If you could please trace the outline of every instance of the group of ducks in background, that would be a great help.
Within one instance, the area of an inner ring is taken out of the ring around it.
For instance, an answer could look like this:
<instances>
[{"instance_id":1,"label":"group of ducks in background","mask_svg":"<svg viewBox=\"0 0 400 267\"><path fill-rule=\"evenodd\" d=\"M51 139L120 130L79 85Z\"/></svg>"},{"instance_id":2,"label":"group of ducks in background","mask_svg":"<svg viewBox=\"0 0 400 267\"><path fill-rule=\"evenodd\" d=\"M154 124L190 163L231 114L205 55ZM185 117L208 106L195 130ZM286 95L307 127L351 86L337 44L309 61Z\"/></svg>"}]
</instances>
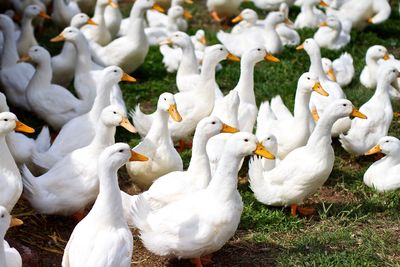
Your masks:
<instances>
[{"instance_id":1,"label":"group of ducks in background","mask_svg":"<svg viewBox=\"0 0 400 267\"><path fill-rule=\"evenodd\" d=\"M391 10L387 0L332 0L328 2L313 0L297 0L302 9L293 24L288 17L291 1L277 0L253 0L256 7L271 10L264 20L259 20L256 12L250 9L238 10L242 0L207 0L207 6L212 18L219 21L231 18L235 24L230 33L221 31L216 35L222 44L207 46L204 29L191 36L185 33L191 14L183 8L184 3L191 4L192 0L135 0L128 18L123 18L115 0L80 1L76 0L11 0L14 8L0 15L1 86L0 107L0 266L22 266L21 256L3 240L8 227L23 223L10 215L22 193L36 211L43 214L72 215L80 221L74 230L65 249L62 266L130 266L133 247L131 227L138 228L145 247L157 255L190 258L198 267L208 260L207 256L218 250L234 235L239 223L243 205L237 186L237 177L245 156L254 155L249 164L249 184L258 201L271 206L291 206L291 215L312 213L312 209L299 206L325 183L333 169L334 155L331 137L338 137L344 149L354 155L368 155L381 152L387 155L373 164L364 175L365 184L381 192L400 188L400 140L387 135L393 116L391 99L400 99L399 62L383 46L375 45L368 49L360 81L365 87L375 89L375 95L358 110L347 99L342 88L350 84L355 73L351 54L345 53L333 61L321 57L320 48L341 49L349 43L351 29L361 30L369 24L383 23L389 16ZM293 114L278 95L257 108L254 90L254 67L261 61L280 62L274 55L281 53L285 46L296 46L310 57L310 68L298 80ZM127 116L127 110L118 82L136 82L130 74L145 61L150 45L159 45L167 72L176 72L176 84L179 92L160 94L154 114L143 114L139 105L131 111L132 125ZM35 18L48 19L63 30L51 42L64 42L61 52L54 56L36 42L33 23ZM240 77L236 87L224 96L215 80L215 74L224 59L240 62ZM17 132L33 133L34 129L22 123L10 110L8 105L31 112L47 123L35 140ZM117 171L125 165L130 178L144 192L133 196L119 190ZM142 136L141 142L132 149L126 144L115 142L114 135L118 126ZM184 171L182 160L173 143L179 142L181 149L193 133L192 155L188 169ZM301 43L297 29L318 27L315 36ZM52 140L48 126L59 133ZM46 14L46 7L52 2L52 15ZM11 17L21 16L21 24L14 23ZM93 203L93 207L85 217L84 210ZM76 95L67 89L72 83ZM81 11L95 14L91 18ZM169 6L167 14L161 13Z\"/></svg>"}]
</instances>

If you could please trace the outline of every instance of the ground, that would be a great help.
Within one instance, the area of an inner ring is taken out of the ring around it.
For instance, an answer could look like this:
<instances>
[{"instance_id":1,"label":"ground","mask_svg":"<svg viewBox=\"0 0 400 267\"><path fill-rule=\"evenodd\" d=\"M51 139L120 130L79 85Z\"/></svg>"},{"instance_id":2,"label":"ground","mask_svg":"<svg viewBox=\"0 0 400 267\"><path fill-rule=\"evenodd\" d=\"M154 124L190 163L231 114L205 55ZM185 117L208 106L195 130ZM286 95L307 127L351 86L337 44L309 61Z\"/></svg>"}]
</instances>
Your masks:
<instances>
[{"instance_id":1,"label":"ground","mask_svg":"<svg viewBox=\"0 0 400 267\"><path fill-rule=\"evenodd\" d=\"M363 174L375 157L352 158L341 148L338 141L334 140L333 144L336 156L334 170L325 185L306 202L317 209L317 214L310 217L291 217L289 209L267 207L256 201L246 182L246 163L240 173L241 181L239 188L245 205L240 226L235 236L219 251L214 255L214 263L210 266L394 266L400 264L400 215L400 191L382 194L377 193L365 186L362 181ZM25 201L21 200L15 210L15 214L26 222L22 227L10 230L7 234L6 239L30 248L38 257L23 266L60 266L64 246L76 223L69 218L36 214ZM358 78L364 64L364 56L369 46L376 44L384 45L398 58L400 54L399 45L400 23L397 2L392 1L393 11L390 20L381 25L371 26L362 32L352 32L352 42L344 49L339 51L322 50L323 57L336 58L345 50L353 55L356 71L356 75L349 87L344 90L348 97L357 107L367 101L374 92L361 86ZM298 77L309 68L309 60L305 52L299 52L292 48L288 48L279 56L281 63L260 63L255 69L255 90L258 103L279 93L287 105L293 109L294 95ZM162 65L158 47L153 47L144 63L133 75L139 82L132 85L122 84L124 96L129 110L140 102L147 112L153 111L159 94L165 91L176 92L175 75L167 73ZM136 232L134 232L135 245L132 266L191 266L189 261L157 257L143 248ZM204 1L197 1L194 5L188 7L194 16L190 33L201 27L206 29L208 41L211 45L217 42L215 34L221 27L211 22L204 7ZM217 81L225 93L234 87L239 77L239 64L230 62L222 62L224 69L217 74ZM60 44L51 44L48 40L60 31L48 23L44 31L38 34L39 42L54 54L60 50ZM21 121L40 129L43 122L21 111L13 109ZM127 142L133 146L138 143L139 137L119 129L115 140ZM120 170L121 189L131 192L131 184L125 172ZM390 134L398 137L400 132L399 121L394 121L390 130ZM302 40L313 35L313 30L300 31ZM182 155L186 167L190 158L190 151L184 151ZM299 10L293 7L290 16L293 21ZM396 111L400 110L400 103L393 103ZM243 6L253 6L250 2Z\"/></svg>"}]
</instances>

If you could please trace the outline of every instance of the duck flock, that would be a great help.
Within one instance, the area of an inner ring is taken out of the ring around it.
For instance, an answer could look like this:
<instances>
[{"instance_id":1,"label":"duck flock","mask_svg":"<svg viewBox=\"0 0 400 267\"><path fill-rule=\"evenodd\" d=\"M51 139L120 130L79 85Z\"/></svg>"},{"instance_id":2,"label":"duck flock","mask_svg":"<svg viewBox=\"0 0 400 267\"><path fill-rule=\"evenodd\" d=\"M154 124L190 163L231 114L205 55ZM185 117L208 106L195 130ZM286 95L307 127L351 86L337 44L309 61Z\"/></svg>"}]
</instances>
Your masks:
<instances>
[{"instance_id":1,"label":"duck flock","mask_svg":"<svg viewBox=\"0 0 400 267\"><path fill-rule=\"evenodd\" d=\"M207 46L205 30L198 30L192 37L185 33L192 14L183 8L192 0L135 0L128 18L123 18L116 0L10 0L9 8L0 15L0 194L0 267L22 266L21 255L4 240L8 227L24 223L11 215L14 207L23 196L38 213L71 216L79 221L72 233L64 252L62 266L130 266L134 246L131 228L136 228L145 247L156 255L190 259L198 267L210 261L210 255L220 249L235 234L243 211L243 202L237 189L238 175L245 156L252 155L248 165L249 186L258 201L269 206L290 207L292 216L313 214L315 210L303 206L303 201L320 189L332 173L335 157L331 138L337 138L348 153L356 156L382 153L386 155L371 165L364 175L364 184L381 192L400 188L400 140L387 135L394 115L391 99L400 99L400 62L381 45L370 46L365 56L365 66L359 79L365 87L375 89L373 96L357 110L341 89L350 84L355 73L352 56L346 52L333 61L321 57L320 47L335 50L345 48L350 41L352 31L361 31L370 24L379 24L388 19L392 9L387 0L296 0L253 0L256 7L270 11L265 18L259 18L256 11L248 8L239 10L242 0L209 0L198 3L207 8L212 19L225 26L216 34L220 44ZM287 47L293 47L308 54L310 61L309 70L298 78L293 113L288 109L279 95L257 106L254 90L254 67L263 60L278 65L278 55ZM139 104L132 110L127 110L119 85L120 81L135 82L131 74L145 62L150 47L158 46L163 57L162 62L168 72L176 72L177 93L164 92L159 96L156 109L151 115L143 113ZM240 61L240 77L236 87L224 95L216 82L215 76L223 60ZM38 44L34 32L42 30L44 21L61 30L50 42L63 42L62 50L55 56ZM21 122L10 110L24 110L46 123L34 140L30 135L35 130ZM140 143L132 148L126 143L114 143L117 125L142 137ZM119 189L117 172L123 165L140 194L130 195ZM183 150L191 143L192 155L188 169L184 171L181 157L174 145ZM302 41L297 29L317 28L313 37ZM288 17L292 5L299 5L302 9L293 23Z\"/></svg>"}]
</instances>

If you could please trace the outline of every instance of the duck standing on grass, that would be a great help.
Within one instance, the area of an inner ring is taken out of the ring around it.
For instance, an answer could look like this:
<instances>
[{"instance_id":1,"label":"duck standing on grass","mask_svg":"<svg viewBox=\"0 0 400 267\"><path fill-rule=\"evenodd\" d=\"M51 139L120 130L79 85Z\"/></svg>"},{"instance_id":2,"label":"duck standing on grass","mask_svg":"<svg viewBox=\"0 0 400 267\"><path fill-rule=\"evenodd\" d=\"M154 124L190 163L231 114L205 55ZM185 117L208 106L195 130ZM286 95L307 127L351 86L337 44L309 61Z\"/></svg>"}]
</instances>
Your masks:
<instances>
[{"instance_id":1,"label":"duck standing on grass","mask_svg":"<svg viewBox=\"0 0 400 267\"><path fill-rule=\"evenodd\" d=\"M153 211L141 195L133 207L134 221L140 232L140 236L146 248L157 255L191 259L196 266L200 267L205 260L210 260L210 254L220 249L234 234L238 226L243 208L242 198L237 190L238 168L243 158L254 153L271 159L275 157L260 144L255 136L250 133L236 133L231 136L226 145L216 173L206 188L186 196L160 209Z\"/></svg>"},{"instance_id":2,"label":"duck standing on grass","mask_svg":"<svg viewBox=\"0 0 400 267\"><path fill-rule=\"evenodd\" d=\"M127 161L146 161L147 157L132 151L127 144L118 143L107 148L102 152L98 161L99 189L99 193L95 202L90 212L75 228L65 249L62 264L63 267L80 267L84 266L89 267L101 266L106 267L130 267L133 249L133 239L132 234L123 216L123 211L117 173L118 169L122 167Z\"/></svg>"}]
</instances>

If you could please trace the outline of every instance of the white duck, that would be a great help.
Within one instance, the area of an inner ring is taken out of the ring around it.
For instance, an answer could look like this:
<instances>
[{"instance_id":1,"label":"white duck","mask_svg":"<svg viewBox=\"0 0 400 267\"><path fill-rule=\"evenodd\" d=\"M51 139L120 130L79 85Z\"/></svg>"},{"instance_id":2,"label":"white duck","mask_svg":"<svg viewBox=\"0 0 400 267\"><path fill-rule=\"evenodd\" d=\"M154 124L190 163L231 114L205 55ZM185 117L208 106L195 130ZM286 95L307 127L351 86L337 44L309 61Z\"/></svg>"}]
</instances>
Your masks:
<instances>
[{"instance_id":1,"label":"white duck","mask_svg":"<svg viewBox=\"0 0 400 267\"><path fill-rule=\"evenodd\" d=\"M119 38L115 39L110 43L103 47L95 43L91 42L92 55L95 62L104 66L116 65L122 68L125 72L130 73L137 69L144 61L149 49L149 43L144 31L144 17L145 11L151 8L155 5L153 0L137 0L134 4L131 10L129 20L128 29L125 35Z\"/></svg>"},{"instance_id":2,"label":"white duck","mask_svg":"<svg viewBox=\"0 0 400 267\"><path fill-rule=\"evenodd\" d=\"M192 42L194 45L195 51L204 51L207 46L207 41L205 31L202 29L200 29L196 31L196 33L192 36L191 37Z\"/></svg>"},{"instance_id":3,"label":"white duck","mask_svg":"<svg viewBox=\"0 0 400 267\"><path fill-rule=\"evenodd\" d=\"M112 41L112 37L106 25L104 15L106 7L109 5L116 8L118 6L111 0L97 0L96 5L95 11L94 15L92 19L98 25L86 25L81 28L82 33L83 33L87 40L94 42L101 46L104 46L108 44Z\"/></svg>"},{"instance_id":4,"label":"white duck","mask_svg":"<svg viewBox=\"0 0 400 267\"><path fill-rule=\"evenodd\" d=\"M366 155L370 155L381 152L386 156L371 165L364 174L363 180L366 185L373 188L379 192L385 192L394 190L400 187L400 140L394 137L390 136L385 136L380 139L377 145L367 152Z\"/></svg>"},{"instance_id":5,"label":"white duck","mask_svg":"<svg viewBox=\"0 0 400 267\"><path fill-rule=\"evenodd\" d=\"M316 192L325 182L328 178L333 168L335 158L333 149L331 145L331 129L335 121L341 118L352 115L363 116L359 112L355 110L351 102L345 99L341 99L333 102L326 108L326 112L322 115L308 141L306 145L298 148L289 153L276 167L269 171L263 173L262 161L256 158L250 163L249 170L249 177L250 187L258 201L267 205L276 206L291 206L291 212L294 217L296 214L297 205L301 204L306 197ZM310 210L304 209L298 209L302 213L306 213Z\"/></svg>"},{"instance_id":6,"label":"white duck","mask_svg":"<svg viewBox=\"0 0 400 267\"><path fill-rule=\"evenodd\" d=\"M300 42L300 37L298 33L294 28L294 25L289 20L289 7L287 3L283 2L284 3L281 3L279 7L279 11L283 12L285 15L286 21L289 23L281 23L277 25L276 30L278 34L280 37L281 41L284 46L295 46L299 44Z\"/></svg>"},{"instance_id":7,"label":"white duck","mask_svg":"<svg viewBox=\"0 0 400 267\"><path fill-rule=\"evenodd\" d=\"M15 226L22 224L18 219L11 218L9 211L4 207L0 205L0 266L5 267L22 267L22 259L19 253L15 248L11 248L8 243L4 239L6 233L9 228Z\"/></svg>"},{"instance_id":8,"label":"white duck","mask_svg":"<svg viewBox=\"0 0 400 267\"><path fill-rule=\"evenodd\" d=\"M351 26L346 29L343 26L340 20L333 16L328 16L326 20L320 23L320 27L315 33L313 38L318 44L321 48L325 48L333 50L339 50L345 46L349 43L351 38L350 34Z\"/></svg>"},{"instance_id":9,"label":"white duck","mask_svg":"<svg viewBox=\"0 0 400 267\"><path fill-rule=\"evenodd\" d=\"M255 26L259 27L263 27L263 21L258 21L258 16L255 10L248 8L246 8L241 11L239 15L232 19L232 23L239 23L232 27L231 34L234 34L239 33L248 29Z\"/></svg>"},{"instance_id":10,"label":"white duck","mask_svg":"<svg viewBox=\"0 0 400 267\"><path fill-rule=\"evenodd\" d=\"M68 0L69 1L61 0L54 0L53 3L53 10L51 14L51 18L54 23L58 26L62 28L64 28L68 26L74 16L81 12L78 4L74 1Z\"/></svg>"},{"instance_id":11,"label":"white duck","mask_svg":"<svg viewBox=\"0 0 400 267\"><path fill-rule=\"evenodd\" d=\"M22 194L22 182L20 173L18 168L11 154L6 141L6 136L13 131L18 131L22 132L33 133L35 130L31 128L18 121L17 117L13 113L7 112L2 112L0 115L0 154L1 152L0 161L0 205L5 207L10 213Z\"/></svg>"},{"instance_id":12,"label":"white duck","mask_svg":"<svg viewBox=\"0 0 400 267\"><path fill-rule=\"evenodd\" d=\"M99 193L95 202L90 212L75 228L72 233L64 252L62 263L62 267L95 266L112 266L127 267L131 266L131 261L133 249L133 239L132 234L123 216L123 208L119 189L117 172L127 161L146 160L146 157L131 151L128 144L118 143L105 149L101 154L98 161Z\"/></svg>"},{"instance_id":13,"label":"white duck","mask_svg":"<svg viewBox=\"0 0 400 267\"><path fill-rule=\"evenodd\" d=\"M273 134L266 132L265 132L263 136L263 139L259 139L264 147L274 155L276 155L278 151L278 143L277 139ZM261 160L261 164L262 166L263 172L266 172L271 170L276 167L279 163L279 161L276 157L273 160L264 158L257 158L259 157L255 156L252 158L254 159L249 161L249 171L254 171L254 168L250 168L250 167L253 163L254 160Z\"/></svg>"},{"instance_id":14,"label":"white duck","mask_svg":"<svg viewBox=\"0 0 400 267\"><path fill-rule=\"evenodd\" d=\"M324 96L330 95L320 85L317 74L307 73L302 74L298 81L296 92L294 111L292 118L279 118L271 109L268 101L262 103L260 109L257 120L257 131L256 136L261 140L263 140L266 133L270 132L278 139L278 152L276 155L280 160L284 159L290 152L299 147L304 146L312 133L312 129L310 129L309 124L312 118L309 108L309 102L311 97L311 93L314 91Z\"/></svg>"},{"instance_id":15,"label":"white duck","mask_svg":"<svg viewBox=\"0 0 400 267\"><path fill-rule=\"evenodd\" d=\"M100 86L99 81L101 81L103 67L93 63L91 59L91 54L89 45L83 34L78 29L71 27L67 27L58 36L51 39L52 42L67 41L73 44L77 52L77 61L74 78L74 87L79 98L82 99L90 99L93 104L96 94L96 88ZM111 104L115 105L119 105L122 109L126 110L125 103L123 99L121 90L117 84L115 84L112 89L112 93L110 97Z\"/></svg>"},{"instance_id":16,"label":"white duck","mask_svg":"<svg viewBox=\"0 0 400 267\"><path fill-rule=\"evenodd\" d=\"M52 83L58 84L65 87L69 85L73 79L76 66L77 57L77 53L75 48L73 44L69 42L65 42L61 51L58 55L51 57L51 63L53 74ZM70 26L78 29L87 24L97 25L89 16L84 13L80 13L76 15L71 19Z\"/></svg>"},{"instance_id":17,"label":"white duck","mask_svg":"<svg viewBox=\"0 0 400 267\"><path fill-rule=\"evenodd\" d=\"M32 23L33 19L38 16L46 19L50 19L50 16L45 13L45 10L41 9L38 5L30 5L25 8L22 19L21 24L21 34L17 42L17 47L19 55L23 55L27 53L30 47L38 44L34 35L34 29Z\"/></svg>"},{"instance_id":18,"label":"white duck","mask_svg":"<svg viewBox=\"0 0 400 267\"><path fill-rule=\"evenodd\" d=\"M370 89L374 88L377 86L377 82L378 76L377 76L379 68L379 61L383 59L384 60L389 60L390 58L389 54L387 50L384 46L379 45L375 45L368 48L365 58L366 64L362 71L360 76L360 80L361 84Z\"/></svg>"},{"instance_id":19,"label":"white duck","mask_svg":"<svg viewBox=\"0 0 400 267\"><path fill-rule=\"evenodd\" d=\"M348 152L355 155L361 155L365 153L375 145L378 143L379 139L387 135L393 116L393 111L390 99L389 91L391 86L390 84L398 78L399 72L396 67L388 66L383 66L378 73L378 82L376 90L373 96L364 104L360 107L360 111L366 115L369 118L366 120L352 119L351 127L346 135L340 135L340 141L344 149Z\"/></svg>"},{"instance_id":20,"label":"white duck","mask_svg":"<svg viewBox=\"0 0 400 267\"><path fill-rule=\"evenodd\" d=\"M254 153L270 158L274 158L272 154L259 144L255 136L249 133L235 133L228 141L216 173L206 188L190 194L158 210L153 211L143 197L139 197L133 208L134 221L140 232L140 236L146 248L157 255L170 256L181 258L191 258L197 266L202 266L202 258L220 249L234 234L239 224L243 206L242 198L237 190L237 183L238 167L244 156L250 155Z\"/></svg>"},{"instance_id":21,"label":"white duck","mask_svg":"<svg viewBox=\"0 0 400 267\"><path fill-rule=\"evenodd\" d=\"M217 64L221 61L228 58L232 58L231 54L227 51L225 47L221 45L214 45L207 48L204 57L201 74L197 78L192 80L191 84L193 88L183 92L176 93L174 96L182 118L182 122L173 122L170 118L169 123L169 127L173 141L185 139L194 131L197 124L201 119L210 115L214 107L215 95L215 69ZM134 124L142 136L146 135L155 118L155 114L146 115L140 111L140 106L137 106L132 116Z\"/></svg>"},{"instance_id":22,"label":"white duck","mask_svg":"<svg viewBox=\"0 0 400 267\"><path fill-rule=\"evenodd\" d=\"M282 3L289 4L293 4L293 0L252 0L252 1L257 8L267 10L275 10L279 9Z\"/></svg>"},{"instance_id":23,"label":"white duck","mask_svg":"<svg viewBox=\"0 0 400 267\"><path fill-rule=\"evenodd\" d=\"M319 5L323 7L328 7L328 6L324 1L320 0L304 0L302 3L301 7L301 11L296 18L294 25L296 29L309 28L317 28L320 23L326 19L326 17L325 13L315 7Z\"/></svg>"},{"instance_id":24,"label":"white duck","mask_svg":"<svg viewBox=\"0 0 400 267\"><path fill-rule=\"evenodd\" d=\"M104 17L106 26L111 35L112 39L115 39L119 31L121 22L122 22L122 14L120 10L119 5L117 4L119 0L114 0L113 4L107 6L104 13Z\"/></svg>"},{"instance_id":25,"label":"white duck","mask_svg":"<svg viewBox=\"0 0 400 267\"><path fill-rule=\"evenodd\" d=\"M52 73L51 66L51 60L49 52L43 48L38 46L34 46L29 49L28 55L20 59L27 62L32 62L36 65L36 70L26 89L26 96L29 104L35 113L47 122L53 129L58 130L66 123L73 118L85 113L91 109L92 101L77 99L70 91L65 88L55 84L51 84Z\"/></svg>"},{"instance_id":26,"label":"white duck","mask_svg":"<svg viewBox=\"0 0 400 267\"><path fill-rule=\"evenodd\" d=\"M24 190L24 195L34 208L41 213L46 214L51 214L70 215L84 210L86 206L92 203L96 198L99 192L98 163L98 159L102 151L107 147L115 143L114 138L117 125L125 126L124 111L117 106L110 106L104 109L96 126L96 134L92 141L88 146L75 150L67 155L59 161L46 173L38 177L34 177L26 166L23 166L22 171ZM127 130L134 128L130 125Z\"/></svg>"},{"instance_id":27,"label":"white duck","mask_svg":"<svg viewBox=\"0 0 400 267\"><path fill-rule=\"evenodd\" d=\"M326 74L329 78L331 80L338 83L342 88L350 84L354 76L355 72L352 56L349 53L345 52L340 57L336 59L332 62L329 58L322 58L323 69Z\"/></svg>"},{"instance_id":28,"label":"white duck","mask_svg":"<svg viewBox=\"0 0 400 267\"><path fill-rule=\"evenodd\" d=\"M34 69L31 64L23 63L17 63L19 58L15 41L14 40L14 35L13 22L8 16L0 14L0 29L3 33L4 39L4 48L2 53L1 62L0 79L4 92L6 95L9 102L14 106L25 110L30 111L31 109L26 98L25 90L34 73Z\"/></svg>"},{"instance_id":29,"label":"white duck","mask_svg":"<svg viewBox=\"0 0 400 267\"><path fill-rule=\"evenodd\" d=\"M50 146L50 133L48 127L44 126L41 131L36 140L29 138L23 134L19 133L11 132L6 135L6 141L9 149L17 165L26 164L30 164L32 160L32 157L35 151L43 151L47 150ZM0 112L9 112L9 108L7 104L6 99L4 94L0 93Z\"/></svg>"},{"instance_id":30,"label":"white duck","mask_svg":"<svg viewBox=\"0 0 400 267\"><path fill-rule=\"evenodd\" d=\"M247 132L253 132L254 125L257 117L258 109L256 103L254 88L254 69L256 64L264 60L266 61L279 62L279 59L273 56L261 47L256 47L246 51L243 55L241 61L241 74L238 82L236 86L233 90L238 92L240 102L238 112L239 130ZM225 107L217 102L222 101L217 98L213 114L223 119L227 111L223 108Z\"/></svg>"},{"instance_id":31,"label":"white duck","mask_svg":"<svg viewBox=\"0 0 400 267\"><path fill-rule=\"evenodd\" d=\"M81 148L90 144L96 133L96 126L100 117L102 110L110 105L110 94L113 87L120 81L134 81L134 78L124 73L119 67L112 66L104 69L100 78L100 85L96 89L96 97L93 106L89 112L71 120L63 126L49 149L46 151L34 153L33 161L37 165L44 169L49 169L66 155L77 149ZM128 121L126 119L123 123L125 127L129 127Z\"/></svg>"},{"instance_id":32,"label":"white duck","mask_svg":"<svg viewBox=\"0 0 400 267\"><path fill-rule=\"evenodd\" d=\"M387 0L366 0L362 1L356 0L349 0L342 4L339 10L327 8L327 15L333 15L337 17L341 20L350 20L352 23L352 28L358 30L362 30L369 24L378 24L383 22L387 20L391 13L391 6Z\"/></svg>"},{"instance_id":33,"label":"white duck","mask_svg":"<svg viewBox=\"0 0 400 267\"><path fill-rule=\"evenodd\" d=\"M183 165L181 157L174 147L168 128L168 118L171 117L174 121L178 122L182 120L177 107L173 94L169 93L164 93L159 96L157 107L155 114L155 120L146 136L138 145L132 149L149 157L149 160L145 162L132 162L126 164L127 171L133 182L143 190L148 189L154 180L170 172L183 170Z\"/></svg>"},{"instance_id":34,"label":"white duck","mask_svg":"<svg viewBox=\"0 0 400 267\"><path fill-rule=\"evenodd\" d=\"M149 41L150 45L157 45L166 38L172 33L180 30L184 31L187 29L181 29L178 24L179 20L184 18L188 19L192 18L191 12L186 11L180 6L175 6L168 9L167 21L168 19L166 26L149 27L145 28L145 33Z\"/></svg>"},{"instance_id":35,"label":"white duck","mask_svg":"<svg viewBox=\"0 0 400 267\"><path fill-rule=\"evenodd\" d=\"M186 195L203 189L207 187L211 179L209 160L206 151L206 144L210 138L222 132L231 133L236 132L236 129L223 123L217 117L212 116L202 119L197 126L193 141L192 156L187 171L177 171L171 172L156 179L147 191L141 194L149 205L154 209L159 209L182 198ZM139 198L139 195L130 196L123 192L121 192L123 198L124 212L129 224L134 226L134 216L132 212L136 202Z\"/></svg>"},{"instance_id":36,"label":"white duck","mask_svg":"<svg viewBox=\"0 0 400 267\"><path fill-rule=\"evenodd\" d=\"M238 115L240 100L238 92L234 90L231 90L228 95L221 99L218 103L218 109L221 111L223 110L224 112L216 112L215 107L212 115L217 116L220 120L237 129L239 129L239 124ZM231 137L230 133L220 133L210 138L210 139L207 143L206 149L209 160L210 166L211 176L215 173L220 159L222 155L222 152L227 140Z\"/></svg>"},{"instance_id":37,"label":"white duck","mask_svg":"<svg viewBox=\"0 0 400 267\"><path fill-rule=\"evenodd\" d=\"M237 15L240 11L239 12L239 7L243 1L244 0L207 0L207 7L211 17L216 21L221 21L222 19L226 19L232 16L233 16Z\"/></svg>"},{"instance_id":38,"label":"white duck","mask_svg":"<svg viewBox=\"0 0 400 267\"><path fill-rule=\"evenodd\" d=\"M305 40L303 44L297 47L297 49L304 49L310 57L311 65L308 71L317 75L322 87L329 93L329 96L327 97L314 93L312 94L310 102L310 108L314 106L316 111L312 110L313 114L319 114L319 116L323 113L325 108L332 102L338 99L342 99L346 98L345 94L339 84L330 80L325 73L322 66L321 52L319 47L315 40L310 38ZM335 137L339 136L342 133L347 132L350 127L351 123L350 119L346 117L335 122L332 131L332 136ZM315 115L313 115L315 121L317 119Z\"/></svg>"},{"instance_id":39,"label":"white duck","mask_svg":"<svg viewBox=\"0 0 400 267\"><path fill-rule=\"evenodd\" d=\"M170 10L175 8L176 7L182 7L184 3L192 4L194 2L190 0L172 0L171 2L171 6L168 10L168 15L166 15L161 12L159 12L155 10L147 10L146 15L149 27L167 27L169 23L169 16ZM186 20L181 16L174 21L176 24L179 31L186 31L188 27L188 24ZM188 19L192 17L191 16L190 12L185 10L182 10L182 14L186 16L184 17Z\"/></svg>"},{"instance_id":40,"label":"white duck","mask_svg":"<svg viewBox=\"0 0 400 267\"><path fill-rule=\"evenodd\" d=\"M263 45L266 50L271 53L274 54L280 53L283 49L282 43L280 38L276 30L276 26L281 23L285 22L286 18L284 13L280 12L270 12L264 22L264 27L252 27L245 31L236 34L232 34L221 31L217 32L217 37L220 42L226 46L229 51L235 55L239 56L243 55L246 50Z\"/></svg>"}]
</instances>

